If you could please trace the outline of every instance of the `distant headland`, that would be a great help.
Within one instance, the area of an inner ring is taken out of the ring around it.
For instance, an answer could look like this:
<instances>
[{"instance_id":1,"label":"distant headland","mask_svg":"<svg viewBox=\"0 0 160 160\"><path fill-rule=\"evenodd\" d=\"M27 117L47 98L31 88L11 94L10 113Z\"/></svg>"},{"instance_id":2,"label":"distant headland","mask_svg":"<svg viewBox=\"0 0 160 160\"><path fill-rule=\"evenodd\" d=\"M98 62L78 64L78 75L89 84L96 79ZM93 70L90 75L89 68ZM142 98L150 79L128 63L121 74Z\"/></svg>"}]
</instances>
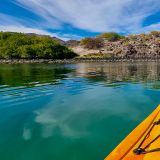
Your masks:
<instances>
[{"instance_id":1,"label":"distant headland","mask_svg":"<svg viewBox=\"0 0 160 160\"><path fill-rule=\"evenodd\" d=\"M64 41L58 38L44 35L39 35L31 33L27 34L11 32L0 32L0 63L9 63L14 62L21 63L28 63L30 62L35 63L40 62L55 63L59 63L64 62L64 63L84 61L117 61L140 60L160 60L160 32L156 31L151 31L150 33L133 35L123 36L114 32L109 32L101 34L95 37L89 37L79 40L74 40Z\"/></svg>"}]
</instances>

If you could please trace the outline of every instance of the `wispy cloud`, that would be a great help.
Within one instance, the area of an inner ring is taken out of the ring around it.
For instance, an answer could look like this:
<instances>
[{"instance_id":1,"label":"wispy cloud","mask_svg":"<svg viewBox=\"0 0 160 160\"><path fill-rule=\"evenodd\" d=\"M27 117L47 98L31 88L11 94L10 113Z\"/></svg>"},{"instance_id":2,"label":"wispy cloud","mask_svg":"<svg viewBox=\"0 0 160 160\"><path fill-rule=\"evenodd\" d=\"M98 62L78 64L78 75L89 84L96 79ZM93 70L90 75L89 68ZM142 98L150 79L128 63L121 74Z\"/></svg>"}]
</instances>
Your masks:
<instances>
[{"instance_id":1,"label":"wispy cloud","mask_svg":"<svg viewBox=\"0 0 160 160\"><path fill-rule=\"evenodd\" d=\"M75 35L70 35L66 34L62 35L60 33L56 33L50 32L44 29L42 28L44 27L39 27L35 25L32 27L28 25L30 25L34 23L29 24L31 23L26 23L26 21L12 16L0 13L0 31L4 31L5 32L9 31L13 32L30 33L34 33L42 35L49 35L55 37L60 38L64 40L68 40L72 37L73 38L77 38L75 39L80 38Z\"/></svg>"},{"instance_id":2,"label":"wispy cloud","mask_svg":"<svg viewBox=\"0 0 160 160\"><path fill-rule=\"evenodd\" d=\"M154 0L140 0L138 1L132 0L87 0L83 1L79 0L41 0L16 0L18 4L33 12L44 19L49 25L56 20L60 24L66 23L78 28L94 32L114 31L121 32L131 32L132 30L139 29L142 27L143 20L148 16L160 9L160 1Z\"/></svg>"},{"instance_id":3,"label":"wispy cloud","mask_svg":"<svg viewBox=\"0 0 160 160\"><path fill-rule=\"evenodd\" d=\"M46 31L42 29L37 27L37 28L27 26L27 24L25 24L25 20L20 19L12 16L0 13L0 30L3 31L11 31L16 32L31 33L33 32L34 33L48 35L52 34L51 33Z\"/></svg>"},{"instance_id":4,"label":"wispy cloud","mask_svg":"<svg viewBox=\"0 0 160 160\"><path fill-rule=\"evenodd\" d=\"M148 26L143 27L138 30L135 30L131 33L137 33L135 34L143 33L147 33L151 31L158 31L156 30L160 31L160 23L154 23L156 24L152 24Z\"/></svg>"},{"instance_id":5,"label":"wispy cloud","mask_svg":"<svg viewBox=\"0 0 160 160\"><path fill-rule=\"evenodd\" d=\"M156 0L119 0L84 0L86 1L78 0L17 0L10 0L11 2L20 7L25 9L28 13L32 13L38 17L36 20L34 16L31 20L31 16L27 17L27 15L21 16L23 19L18 18L6 14L2 14L0 9L0 30L5 31L11 31L29 33L31 32L39 34L43 34L47 35L56 36L65 40L72 39L78 39L82 38L83 33L95 33L100 32L113 31L126 34L131 33L147 32L151 30L156 29L160 30L160 22L155 24L149 24L144 27L143 23L146 18L154 14L160 10L160 1ZM68 25L72 29L67 30ZM75 31L77 28L77 32L72 32L74 28Z\"/></svg>"}]
</instances>

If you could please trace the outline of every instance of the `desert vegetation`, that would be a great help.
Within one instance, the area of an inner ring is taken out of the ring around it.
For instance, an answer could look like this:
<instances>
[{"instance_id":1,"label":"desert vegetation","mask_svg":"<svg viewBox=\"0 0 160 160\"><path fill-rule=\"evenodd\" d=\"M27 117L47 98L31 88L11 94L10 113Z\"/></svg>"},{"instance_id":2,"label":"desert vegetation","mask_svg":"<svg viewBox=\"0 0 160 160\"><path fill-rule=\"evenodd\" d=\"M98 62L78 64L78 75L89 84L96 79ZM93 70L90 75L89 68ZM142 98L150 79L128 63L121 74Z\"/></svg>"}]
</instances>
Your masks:
<instances>
[{"instance_id":1,"label":"desert vegetation","mask_svg":"<svg viewBox=\"0 0 160 160\"><path fill-rule=\"evenodd\" d=\"M150 33L146 33L138 34L123 36L117 33L112 32L106 33L101 34L95 37L89 38L85 38L81 40L80 45L77 46L77 50L75 46L73 49L75 49L78 54L83 56L85 58L101 57L102 58L106 57L119 58L137 58L135 59L141 58L139 59L146 58L152 58L157 59L155 58L160 58L160 32L158 31L151 31Z\"/></svg>"},{"instance_id":2,"label":"desert vegetation","mask_svg":"<svg viewBox=\"0 0 160 160\"><path fill-rule=\"evenodd\" d=\"M105 40L107 40L111 42L117 41L121 39L125 38L125 37L117 33L113 32L108 32L101 34L96 37L103 38Z\"/></svg>"},{"instance_id":3,"label":"desert vegetation","mask_svg":"<svg viewBox=\"0 0 160 160\"><path fill-rule=\"evenodd\" d=\"M103 39L99 38L85 38L81 40L80 44L83 46L85 47L83 48L92 49L98 49L103 47L104 46L104 42Z\"/></svg>"}]
</instances>

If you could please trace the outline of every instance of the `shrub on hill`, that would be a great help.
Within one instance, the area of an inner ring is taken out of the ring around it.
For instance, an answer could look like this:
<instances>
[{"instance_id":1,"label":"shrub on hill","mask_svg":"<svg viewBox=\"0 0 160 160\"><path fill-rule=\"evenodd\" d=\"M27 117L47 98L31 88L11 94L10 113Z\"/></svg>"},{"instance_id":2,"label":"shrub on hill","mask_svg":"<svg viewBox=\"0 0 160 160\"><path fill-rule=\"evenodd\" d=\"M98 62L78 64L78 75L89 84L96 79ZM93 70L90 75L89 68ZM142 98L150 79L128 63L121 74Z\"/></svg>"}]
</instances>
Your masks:
<instances>
[{"instance_id":1,"label":"shrub on hill","mask_svg":"<svg viewBox=\"0 0 160 160\"><path fill-rule=\"evenodd\" d=\"M124 36L117 34L119 33L111 32L107 32L105 33L104 33L98 36L99 37L103 38L109 41L116 41L121 39L125 37Z\"/></svg>"},{"instance_id":2,"label":"shrub on hill","mask_svg":"<svg viewBox=\"0 0 160 160\"><path fill-rule=\"evenodd\" d=\"M84 46L85 48L90 49L99 49L103 47L104 45L103 39L99 38L85 38L81 40L80 44Z\"/></svg>"}]
</instances>

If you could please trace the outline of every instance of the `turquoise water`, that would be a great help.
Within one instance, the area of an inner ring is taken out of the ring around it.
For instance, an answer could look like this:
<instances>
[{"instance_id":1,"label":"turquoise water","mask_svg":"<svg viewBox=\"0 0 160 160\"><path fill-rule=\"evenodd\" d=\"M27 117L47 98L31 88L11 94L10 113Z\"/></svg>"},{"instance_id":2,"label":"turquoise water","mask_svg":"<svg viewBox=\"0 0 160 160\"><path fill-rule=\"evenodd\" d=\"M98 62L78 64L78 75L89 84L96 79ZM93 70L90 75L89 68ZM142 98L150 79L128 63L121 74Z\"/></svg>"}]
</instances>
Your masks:
<instances>
[{"instance_id":1,"label":"turquoise water","mask_svg":"<svg viewBox=\"0 0 160 160\"><path fill-rule=\"evenodd\" d=\"M132 64L124 63L91 63L69 64L64 65L42 64L0 65L0 160L61 160L65 159L70 160L102 160L118 143L160 103L160 64L154 62Z\"/></svg>"}]
</instances>

